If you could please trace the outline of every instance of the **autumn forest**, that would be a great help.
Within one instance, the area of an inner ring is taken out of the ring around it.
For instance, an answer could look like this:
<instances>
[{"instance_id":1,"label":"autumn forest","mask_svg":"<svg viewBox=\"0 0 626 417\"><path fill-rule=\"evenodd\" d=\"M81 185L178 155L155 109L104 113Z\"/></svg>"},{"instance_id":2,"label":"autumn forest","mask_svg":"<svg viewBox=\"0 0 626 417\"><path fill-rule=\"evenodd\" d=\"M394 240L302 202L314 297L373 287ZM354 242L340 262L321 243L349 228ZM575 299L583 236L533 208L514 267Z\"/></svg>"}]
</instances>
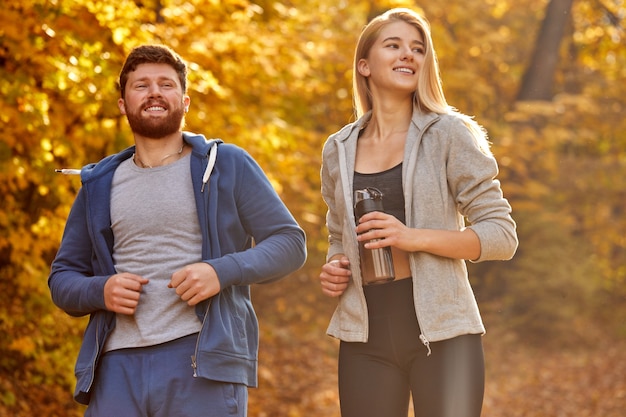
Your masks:
<instances>
[{"instance_id":1,"label":"autumn forest","mask_svg":"<svg viewBox=\"0 0 626 417\"><path fill-rule=\"evenodd\" d=\"M518 225L520 247L512 261L469 264L470 277L488 331L484 337L487 377L483 417L619 417L626 413L626 144L626 4L621 0L486 0L482 1L336 0L3 0L0 9L0 336L0 416L78 417L85 410L71 399L74 386L73 368L86 318L71 318L52 304L47 284L50 263L56 252L72 202L81 185L79 176L55 173L59 168L78 168L132 145L132 137L125 118L119 114L116 80L128 50L143 43L167 44L188 62L191 104L186 129L245 147L268 174L278 193L307 233L309 258L302 269L279 282L252 288L261 329L259 387L250 391L250 417L339 417L336 374L337 341L324 334L336 301L322 295L317 278L326 253L325 207L320 194L321 147L328 136L353 119L351 65L356 38L370 18L392 7L412 7L430 20L447 102L485 126L500 169L499 178Z\"/></svg>"}]
</instances>

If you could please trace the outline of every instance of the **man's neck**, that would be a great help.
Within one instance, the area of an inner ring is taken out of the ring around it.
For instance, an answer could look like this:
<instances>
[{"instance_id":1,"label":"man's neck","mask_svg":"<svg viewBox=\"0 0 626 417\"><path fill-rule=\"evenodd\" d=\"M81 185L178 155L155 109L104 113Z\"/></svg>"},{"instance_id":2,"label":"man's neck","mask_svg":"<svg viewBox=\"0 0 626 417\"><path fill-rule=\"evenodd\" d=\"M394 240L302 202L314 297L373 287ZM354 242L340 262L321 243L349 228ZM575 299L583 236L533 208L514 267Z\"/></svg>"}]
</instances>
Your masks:
<instances>
[{"instance_id":1,"label":"man's neck","mask_svg":"<svg viewBox=\"0 0 626 417\"><path fill-rule=\"evenodd\" d=\"M185 148L181 131L161 138L148 138L135 135L135 143L136 147L135 154L135 162L139 167L149 168L169 164L179 159L184 154Z\"/></svg>"}]
</instances>

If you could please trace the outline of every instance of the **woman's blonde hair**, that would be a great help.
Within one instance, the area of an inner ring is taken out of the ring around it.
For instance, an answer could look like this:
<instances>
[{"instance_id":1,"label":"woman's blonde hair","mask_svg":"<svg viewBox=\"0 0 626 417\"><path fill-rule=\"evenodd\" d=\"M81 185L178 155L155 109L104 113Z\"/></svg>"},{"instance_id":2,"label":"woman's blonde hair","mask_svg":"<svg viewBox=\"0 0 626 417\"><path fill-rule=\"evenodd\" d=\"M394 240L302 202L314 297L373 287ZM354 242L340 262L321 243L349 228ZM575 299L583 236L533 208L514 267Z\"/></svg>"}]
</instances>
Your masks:
<instances>
[{"instance_id":1,"label":"woman's blonde hair","mask_svg":"<svg viewBox=\"0 0 626 417\"><path fill-rule=\"evenodd\" d=\"M364 28L359 38L355 52L353 66L353 72L354 108L357 119L361 117L372 109L373 105L371 92L368 85L368 79L359 73L358 64L361 59L367 59L370 51L385 26L391 23L402 21L416 28L423 38L424 44L424 60L419 75L417 88L414 94L414 105L423 112L432 112L440 114L454 114L460 117L475 137L481 149L489 153L486 132L470 117L459 112L448 104L443 91L438 62L432 39L430 25L426 18L409 8L394 8L372 19Z\"/></svg>"}]
</instances>

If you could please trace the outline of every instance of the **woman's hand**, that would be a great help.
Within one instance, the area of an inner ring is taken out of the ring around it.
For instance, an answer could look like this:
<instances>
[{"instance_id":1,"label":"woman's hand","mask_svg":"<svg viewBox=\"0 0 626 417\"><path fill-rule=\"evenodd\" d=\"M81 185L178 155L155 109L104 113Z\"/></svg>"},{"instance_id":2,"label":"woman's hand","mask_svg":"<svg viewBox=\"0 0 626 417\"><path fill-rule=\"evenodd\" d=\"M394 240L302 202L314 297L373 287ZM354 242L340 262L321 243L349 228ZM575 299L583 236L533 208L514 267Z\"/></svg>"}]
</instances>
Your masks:
<instances>
[{"instance_id":1,"label":"woman's hand","mask_svg":"<svg viewBox=\"0 0 626 417\"><path fill-rule=\"evenodd\" d=\"M416 243L415 229L410 229L392 215L376 211L364 215L359 219L359 223L356 229L357 237L358 241L365 241L365 248L370 249L392 246L407 252L412 252L417 250ZM368 242L375 239L379 240L375 242Z\"/></svg>"},{"instance_id":2,"label":"woman's hand","mask_svg":"<svg viewBox=\"0 0 626 417\"><path fill-rule=\"evenodd\" d=\"M332 297L338 297L345 291L351 278L350 263L346 256L338 256L322 266L322 270L319 277L322 288L322 292L326 295Z\"/></svg>"},{"instance_id":3,"label":"woman's hand","mask_svg":"<svg viewBox=\"0 0 626 417\"><path fill-rule=\"evenodd\" d=\"M374 249L389 246L408 252L424 252L439 256L457 259L475 260L479 258L481 253L481 243L475 232L470 228L458 230L414 229L406 226L393 216L380 212L372 212L362 216L356 229L358 242L365 241L365 248Z\"/></svg>"}]
</instances>

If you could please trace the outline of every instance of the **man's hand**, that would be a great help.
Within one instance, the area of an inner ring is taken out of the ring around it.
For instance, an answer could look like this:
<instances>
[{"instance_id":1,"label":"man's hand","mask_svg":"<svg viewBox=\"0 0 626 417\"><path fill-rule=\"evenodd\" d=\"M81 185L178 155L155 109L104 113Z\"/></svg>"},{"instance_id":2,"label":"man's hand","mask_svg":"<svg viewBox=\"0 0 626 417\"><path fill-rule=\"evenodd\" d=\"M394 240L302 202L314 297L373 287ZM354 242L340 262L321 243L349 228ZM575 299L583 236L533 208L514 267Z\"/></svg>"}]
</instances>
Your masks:
<instances>
[{"instance_id":1,"label":"man's hand","mask_svg":"<svg viewBox=\"0 0 626 417\"><path fill-rule=\"evenodd\" d=\"M220 292L221 288L217 275L213 267L207 263L201 262L188 265L173 274L168 287L175 288L176 292L183 301L187 301L188 305L193 306L215 295Z\"/></svg>"},{"instance_id":2,"label":"man's hand","mask_svg":"<svg viewBox=\"0 0 626 417\"><path fill-rule=\"evenodd\" d=\"M148 284L149 280L138 275L127 273L119 273L111 276L106 282L104 286L104 299L107 310L117 313L128 315L133 315L138 304L143 285Z\"/></svg>"}]
</instances>

